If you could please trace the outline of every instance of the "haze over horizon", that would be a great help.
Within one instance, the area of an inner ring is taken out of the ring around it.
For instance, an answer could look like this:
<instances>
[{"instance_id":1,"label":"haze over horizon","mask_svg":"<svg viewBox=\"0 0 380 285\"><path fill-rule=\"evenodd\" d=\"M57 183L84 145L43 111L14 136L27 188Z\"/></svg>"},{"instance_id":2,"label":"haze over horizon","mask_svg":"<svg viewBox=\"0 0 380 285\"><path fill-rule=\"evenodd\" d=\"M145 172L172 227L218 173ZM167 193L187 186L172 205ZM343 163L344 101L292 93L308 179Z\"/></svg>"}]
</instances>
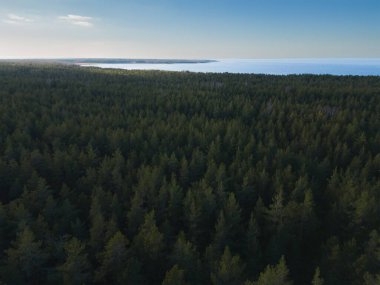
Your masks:
<instances>
[{"instance_id":1,"label":"haze over horizon","mask_svg":"<svg viewBox=\"0 0 380 285\"><path fill-rule=\"evenodd\" d=\"M1 0L0 15L0 58L157 58L180 59L264 58L380 58L380 2L373 0L324 0L316 1L294 0L285 1L277 0L235 0L197 0L193 1L149 0L129 1L111 0L106 2L97 0Z\"/></svg>"}]
</instances>

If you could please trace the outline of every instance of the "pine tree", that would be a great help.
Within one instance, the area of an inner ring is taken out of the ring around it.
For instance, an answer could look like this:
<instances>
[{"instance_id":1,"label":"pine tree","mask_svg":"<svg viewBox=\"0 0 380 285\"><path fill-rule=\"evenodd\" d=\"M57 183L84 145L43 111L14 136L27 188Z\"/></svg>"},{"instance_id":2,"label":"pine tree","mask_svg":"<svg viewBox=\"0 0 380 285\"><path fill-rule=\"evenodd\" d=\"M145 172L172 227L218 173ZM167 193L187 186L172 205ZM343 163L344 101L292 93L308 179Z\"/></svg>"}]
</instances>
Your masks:
<instances>
[{"instance_id":1,"label":"pine tree","mask_svg":"<svg viewBox=\"0 0 380 285\"><path fill-rule=\"evenodd\" d=\"M189 170L188 162L184 156L181 161L181 164L179 174L179 181L180 185L184 188L187 188L188 186L190 177Z\"/></svg>"},{"instance_id":2,"label":"pine tree","mask_svg":"<svg viewBox=\"0 0 380 285\"><path fill-rule=\"evenodd\" d=\"M224 208L220 213L217 223L215 227L216 228L215 239L214 243L217 250L223 250L227 246L233 250L237 250L239 243L239 238L241 235L241 230L240 226L241 222L241 210L237 202L234 194L230 192L230 194Z\"/></svg>"},{"instance_id":3,"label":"pine tree","mask_svg":"<svg viewBox=\"0 0 380 285\"><path fill-rule=\"evenodd\" d=\"M154 258L158 258L163 248L163 235L159 231L156 225L155 219L155 215L154 211L153 211L145 215L145 219L144 223L140 228L138 233L135 239L136 245L139 245L141 250L143 250L147 257Z\"/></svg>"},{"instance_id":4,"label":"pine tree","mask_svg":"<svg viewBox=\"0 0 380 285\"><path fill-rule=\"evenodd\" d=\"M211 274L211 280L214 285L232 285L236 284L237 285L242 283L243 272L244 270L244 266L240 260L240 256L232 256L230 249L226 247L223 254L218 262L216 270Z\"/></svg>"},{"instance_id":5,"label":"pine tree","mask_svg":"<svg viewBox=\"0 0 380 285\"><path fill-rule=\"evenodd\" d=\"M272 223L272 226L278 230L283 226L284 222L285 213L284 208L284 201L283 192L282 188L274 195L272 203L269 208L268 215L269 219Z\"/></svg>"},{"instance_id":6,"label":"pine tree","mask_svg":"<svg viewBox=\"0 0 380 285\"><path fill-rule=\"evenodd\" d=\"M183 220L180 218L183 217L183 198L184 200L183 190L177 185L176 181L173 177L169 187L169 198L167 210L168 214L168 219L170 223L170 224L174 229L179 230L183 225Z\"/></svg>"},{"instance_id":7,"label":"pine tree","mask_svg":"<svg viewBox=\"0 0 380 285\"><path fill-rule=\"evenodd\" d=\"M132 199L130 209L127 214L127 223L128 233L131 235L135 235L138 229L143 222L144 220L145 210L143 206L144 201L143 194L138 191L138 189L137 189Z\"/></svg>"},{"instance_id":8,"label":"pine tree","mask_svg":"<svg viewBox=\"0 0 380 285\"><path fill-rule=\"evenodd\" d=\"M96 272L95 279L103 282L107 281L113 284L124 284L126 279L125 272L126 267L127 263L127 249L128 241L126 237L119 231L114 234L114 235L107 243L104 250L101 254L100 267L98 271Z\"/></svg>"},{"instance_id":9,"label":"pine tree","mask_svg":"<svg viewBox=\"0 0 380 285\"><path fill-rule=\"evenodd\" d=\"M96 212L91 218L90 238L90 242L91 248L92 246L95 251L99 251L102 247L104 243L106 228L106 224L103 216L101 212Z\"/></svg>"},{"instance_id":10,"label":"pine tree","mask_svg":"<svg viewBox=\"0 0 380 285\"><path fill-rule=\"evenodd\" d=\"M312 281L312 285L322 285L324 284L324 280L323 279L320 275L320 271L319 267L317 267Z\"/></svg>"},{"instance_id":11,"label":"pine tree","mask_svg":"<svg viewBox=\"0 0 380 285\"><path fill-rule=\"evenodd\" d=\"M159 232L155 219L155 215L154 211L146 214L144 223L140 228L138 233L133 241L133 246L143 266L143 270L147 273L147 278L152 282L156 282L161 278L162 268L165 264L162 260L163 256L164 243L163 242L163 234Z\"/></svg>"},{"instance_id":12,"label":"pine tree","mask_svg":"<svg viewBox=\"0 0 380 285\"><path fill-rule=\"evenodd\" d=\"M8 257L7 263L10 267L15 269L19 271L22 275L26 283L33 283L39 281L42 277L42 273L44 264L46 260L46 255L43 250L41 241L36 241L33 232L26 226L18 235L16 240L12 243L12 247L5 251Z\"/></svg>"},{"instance_id":13,"label":"pine tree","mask_svg":"<svg viewBox=\"0 0 380 285\"><path fill-rule=\"evenodd\" d=\"M186 280L191 281L194 283L198 283L197 281L200 274L200 263L198 253L196 249L191 242L187 241L183 232L182 231L179 235L177 240L174 246L173 251L170 257L172 263L177 265L185 270L185 274Z\"/></svg>"},{"instance_id":14,"label":"pine tree","mask_svg":"<svg viewBox=\"0 0 380 285\"><path fill-rule=\"evenodd\" d=\"M195 189L191 189L187 194L185 200L185 214L188 222L189 234L190 239L193 243L195 245L200 248L204 248L209 242L211 234L210 228L212 227L215 222L215 212L216 207L215 196L211 188L206 186L204 183L200 183L199 188Z\"/></svg>"},{"instance_id":15,"label":"pine tree","mask_svg":"<svg viewBox=\"0 0 380 285\"><path fill-rule=\"evenodd\" d=\"M247 263L247 272L249 273L249 277L255 277L259 273L262 256L260 241L259 242L260 231L257 223L253 213L252 212L250 219L245 239L244 255Z\"/></svg>"},{"instance_id":16,"label":"pine tree","mask_svg":"<svg viewBox=\"0 0 380 285\"><path fill-rule=\"evenodd\" d=\"M62 272L63 276L63 280L64 284L84 284L89 281L90 273L90 264L87 255L85 251L85 244L84 244L76 238L72 238L64 244L65 255L65 261L62 265L58 267L58 270Z\"/></svg>"},{"instance_id":17,"label":"pine tree","mask_svg":"<svg viewBox=\"0 0 380 285\"><path fill-rule=\"evenodd\" d=\"M186 285L185 278L184 270L180 269L178 265L174 265L170 270L166 272L165 277L162 283L162 285Z\"/></svg>"},{"instance_id":18,"label":"pine tree","mask_svg":"<svg viewBox=\"0 0 380 285\"><path fill-rule=\"evenodd\" d=\"M275 266L268 265L265 270L265 271L261 273L258 280L255 285L290 285L293 283L292 282L288 280L288 275L289 273L285 262L285 258L281 256L279 263Z\"/></svg>"},{"instance_id":19,"label":"pine tree","mask_svg":"<svg viewBox=\"0 0 380 285\"><path fill-rule=\"evenodd\" d=\"M268 210L265 206L263 201L261 197L259 197L255 205L254 210L254 216L259 227L259 228L264 229L266 224L266 218Z\"/></svg>"},{"instance_id":20,"label":"pine tree","mask_svg":"<svg viewBox=\"0 0 380 285\"><path fill-rule=\"evenodd\" d=\"M363 278L363 285L376 285L380 284L380 274L373 275L369 273L366 273Z\"/></svg>"}]
</instances>

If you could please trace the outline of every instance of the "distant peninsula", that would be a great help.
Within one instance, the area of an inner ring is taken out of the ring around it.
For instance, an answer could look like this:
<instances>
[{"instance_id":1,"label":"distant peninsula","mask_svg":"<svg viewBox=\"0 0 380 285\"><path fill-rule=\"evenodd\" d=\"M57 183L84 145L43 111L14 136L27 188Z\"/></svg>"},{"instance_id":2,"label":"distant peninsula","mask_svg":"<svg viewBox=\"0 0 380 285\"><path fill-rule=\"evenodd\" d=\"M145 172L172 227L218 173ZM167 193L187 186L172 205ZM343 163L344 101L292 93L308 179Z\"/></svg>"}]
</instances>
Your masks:
<instances>
[{"instance_id":1,"label":"distant peninsula","mask_svg":"<svg viewBox=\"0 0 380 285\"><path fill-rule=\"evenodd\" d=\"M96 63L107 64L188 64L205 63L216 62L216 60L207 60L185 59L131 59L109 58L89 58L87 59L68 59L60 60L58 61L66 63L83 64L92 64Z\"/></svg>"},{"instance_id":2,"label":"distant peninsula","mask_svg":"<svg viewBox=\"0 0 380 285\"><path fill-rule=\"evenodd\" d=\"M10 62L33 63L51 63L72 64L76 65L95 64L190 64L205 63L218 62L215 60L209 60L187 59L136 59L114 58L67 58L63 59L4 59L0 61Z\"/></svg>"},{"instance_id":3,"label":"distant peninsula","mask_svg":"<svg viewBox=\"0 0 380 285\"><path fill-rule=\"evenodd\" d=\"M131 64L191 64L204 63L217 62L214 60L207 60L185 59L134 59L112 58L75 58L71 59L60 59L54 60L61 63L74 64Z\"/></svg>"}]
</instances>

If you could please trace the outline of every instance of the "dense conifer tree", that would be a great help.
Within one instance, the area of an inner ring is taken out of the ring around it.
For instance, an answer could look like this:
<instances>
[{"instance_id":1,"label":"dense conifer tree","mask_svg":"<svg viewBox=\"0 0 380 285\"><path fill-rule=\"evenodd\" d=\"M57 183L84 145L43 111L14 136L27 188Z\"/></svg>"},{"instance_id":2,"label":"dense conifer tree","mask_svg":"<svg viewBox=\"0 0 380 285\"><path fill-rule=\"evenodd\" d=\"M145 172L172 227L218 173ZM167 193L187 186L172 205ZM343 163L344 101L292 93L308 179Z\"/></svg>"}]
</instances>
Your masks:
<instances>
[{"instance_id":1,"label":"dense conifer tree","mask_svg":"<svg viewBox=\"0 0 380 285\"><path fill-rule=\"evenodd\" d=\"M15 284L242 284L283 284L378 284L380 276L380 132L380 77L290 75L280 76L237 74L210 74L109 70L53 64L3 63L0 70L0 283Z\"/></svg>"}]
</instances>

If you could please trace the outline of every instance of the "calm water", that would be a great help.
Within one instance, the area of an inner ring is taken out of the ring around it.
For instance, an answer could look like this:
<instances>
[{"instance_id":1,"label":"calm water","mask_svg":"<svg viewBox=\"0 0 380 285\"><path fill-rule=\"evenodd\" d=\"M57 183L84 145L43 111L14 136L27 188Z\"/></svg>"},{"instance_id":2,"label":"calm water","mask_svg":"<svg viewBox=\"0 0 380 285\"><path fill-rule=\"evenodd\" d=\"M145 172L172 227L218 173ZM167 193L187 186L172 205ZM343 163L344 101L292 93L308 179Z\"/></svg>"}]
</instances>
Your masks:
<instances>
[{"instance_id":1,"label":"calm water","mask_svg":"<svg viewBox=\"0 0 380 285\"><path fill-rule=\"evenodd\" d=\"M261 59L225 59L214 62L207 63L161 64L151 64L147 63L141 64L113 64L115 63L84 64L81 66L93 66L103 68L108 68L134 70L153 70L176 71L209 72L224 73L224 72L235 73L254 73L280 75L297 74L321 74L344 75L375 75L380 76L380 58L378 59L277 59L273 60Z\"/></svg>"}]
</instances>

